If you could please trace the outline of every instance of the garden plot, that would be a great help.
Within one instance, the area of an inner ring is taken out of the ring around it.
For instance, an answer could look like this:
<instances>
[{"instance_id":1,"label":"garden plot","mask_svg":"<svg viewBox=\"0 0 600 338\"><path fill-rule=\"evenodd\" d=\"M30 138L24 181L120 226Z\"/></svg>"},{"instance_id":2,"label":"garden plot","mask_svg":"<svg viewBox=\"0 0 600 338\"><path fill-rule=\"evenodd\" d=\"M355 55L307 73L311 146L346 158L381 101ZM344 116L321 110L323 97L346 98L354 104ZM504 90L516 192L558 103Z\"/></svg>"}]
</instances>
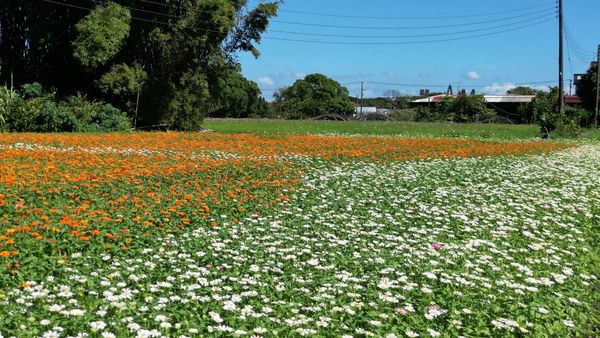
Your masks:
<instances>
[{"instance_id":1,"label":"garden plot","mask_svg":"<svg viewBox=\"0 0 600 338\"><path fill-rule=\"evenodd\" d=\"M0 333L6 336L89 337L136 336L142 337L181 336L388 336L564 336L590 334L598 322L596 286L598 282L598 229L600 197L600 146L591 144L550 153L510 156L458 153L466 157L427 154L427 159L398 160L379 153L373 154L353 143L357 150L339 157L328 147L326 156L304 152L302 156L260 157L241 151L243 158L187 156L190 154L158 154L69 152L8 146L1 150L4 177L0 188L3 264L0 299ZM7 177L18 169L38 181L34 184ZM66 146L37 139L35 145ZM366 138L364 149L378 142ZM222 146L219 152L234 153Z\"/></svg>"}]
</instances>

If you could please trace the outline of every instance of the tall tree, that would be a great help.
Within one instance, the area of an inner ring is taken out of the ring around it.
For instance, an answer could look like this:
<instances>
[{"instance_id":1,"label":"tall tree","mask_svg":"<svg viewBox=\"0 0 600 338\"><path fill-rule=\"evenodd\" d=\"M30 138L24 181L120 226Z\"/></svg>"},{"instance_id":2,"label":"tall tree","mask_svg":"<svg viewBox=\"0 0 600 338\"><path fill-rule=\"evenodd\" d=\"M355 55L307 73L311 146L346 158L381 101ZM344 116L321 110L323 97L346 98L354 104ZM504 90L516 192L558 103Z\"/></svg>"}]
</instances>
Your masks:
<instances>
[{"instance_id":1,"label":"tall tree","mask_svg":"<svg viewBox=\"0 0 600 338\"><path fill-rule=\"evenodd\" d=\"M594 111L596 104L596 97L597 75L597 64L595 63L590 66L590 67L586 73L582 78L577 88L577 94L581 97L583 104L584 108L590 111Z\"/></svg>"},{"instance_id":2,"label":"tall tree","mask_svg":"<svg viewBox=\"0 0 600 338\"><path fill-rule=\"evenodd\" d=\"M313 117L325 114L335 114L348 115L352 114L354 110L348 94L348 89L342 86L336 81L321 74L310 74L301 80L297 80L292 86L280 89L275 95L275 109L286 118L293 119L299 119Z\"/></svg>"},{"instance_id":3,"label":"tall tree","mask_svg":"<svg viewBox=\"0 0 600 338\"><path fill-rule=\"evenodd\" d=\"M140 108L140 124L164 123L180 129L196 129L203 117L222 107L218 80L232 72L241 72L237 56L241 52L249 52L257 56L262 33L267 29L270 18L276 15L280 1L262 2L253 8L248 8L248 0L180 0L165 2L133 0L120 0L109 3L103 1L71 0L60 4L37 0L4 0L0 10L0 79L8 84L12 72L16 85L36 81L47 87L56 87L60 96L79 91L93 98L114 99L107 96L96 86L97 80L120 64L131 67L137 63L148 75L141 93L143 97ZM94 4L100 6L94 12L90 12Z\"/></svg>"}]
</instances>

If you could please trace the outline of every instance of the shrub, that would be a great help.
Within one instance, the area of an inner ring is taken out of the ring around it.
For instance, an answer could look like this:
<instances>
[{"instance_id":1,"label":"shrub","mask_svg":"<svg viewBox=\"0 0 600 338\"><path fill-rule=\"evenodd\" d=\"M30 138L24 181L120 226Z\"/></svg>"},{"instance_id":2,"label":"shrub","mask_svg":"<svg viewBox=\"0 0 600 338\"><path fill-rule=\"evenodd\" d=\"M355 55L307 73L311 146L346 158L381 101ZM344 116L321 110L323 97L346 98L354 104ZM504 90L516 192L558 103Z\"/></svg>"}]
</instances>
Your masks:
<instances>
[{"instance_id":1,"label":"shrub","mask_svg":"<svg viewBox=\"0 0 600 338\"><path fill-rule=\"evenodd\" d=\"M583 109L578 107L565 107L565 113L561 115L558 108L558 89L553 87L549 93L541 92L533 100L531 104L533 115L538 117L542 135L545 137L557 136L562 137L574 137L578 136L581 130L580 126L584 125L589 117L589 113Z\"/></svg>"},{"instance_id":2,"label":"shrub","mask_svg":"<svg viewBox=\"0 0 600 338\"><path fill-rule=\"evenodd\" d=\"M415 115L415 121L420 122L430 122L434 120L433 118L433 114L434 114L432 110L426 107L421 106L417 108Z\"/></svg>"},{"instance_id":3,"label":"shrub","mask_svg":"<svg viewBox=\"0 0 600 338\"><path fill-rule=\"evenodd\" d=\"M15 132L97 132L122 131L129 129L130 123L125 113L106 103L89 101L82 95L71 96L62 101L57 100L54 93L45 93L41 85L35 83L24 85L21 89L21 93L9 89L5 87L0 87L0 129Z\"/></svg>"},{"instance_id":4,"label":"shrub","mask_svg":"<svg viewBox=\"0 0 600 338\"><path fill-rule=\"evenodd\" d=\"M59 104L53 101L45 101L41 106L37 118L35 128L33 131L42 132L69 132L78 131L78 122L72 111L67 106Z\"/></svg>"}]
</instances>

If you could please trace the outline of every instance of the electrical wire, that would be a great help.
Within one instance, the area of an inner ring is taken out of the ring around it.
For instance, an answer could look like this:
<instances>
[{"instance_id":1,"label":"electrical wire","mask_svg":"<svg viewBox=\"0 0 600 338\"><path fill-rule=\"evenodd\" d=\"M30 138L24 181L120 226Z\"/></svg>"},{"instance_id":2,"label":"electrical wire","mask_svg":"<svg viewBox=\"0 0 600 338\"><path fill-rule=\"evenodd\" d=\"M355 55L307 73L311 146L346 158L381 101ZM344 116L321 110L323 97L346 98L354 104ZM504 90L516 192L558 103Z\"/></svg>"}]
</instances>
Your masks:
<instances>
[{"instance_id":1,"label":"electrical wire","mask_svg":"<svg viewBox=\"0 0 600 338\"><path fill-rule=\"evenodd\" d=\"M586 52L584 50L577 42L574 37L571 33L567 25L565 25L563 29L565 37L565 39L572 49L576 57L581 61L585 63L591 62L594 58L594 57L589 58L591 57L586 56Z\"/></svg>"},{"instance_id":2,"label":"electrical wire","mask_svg":"<svg viewBox=\"0 0 600 338\"><path fill-rule=\"evenodd\" d=\"M395 83L379 82L365 81L365 83L371 84L388 86L407 87L435 88L447 88L449 85L441 85L421 84L417 84ZM546 84L550 84L556 81L538 81L536 82L530 82L514 84L516 86L533 85ZM495 85L496 84L487 84L485 85L464 85L464 87L473 88L483 88Z\"/></svg>"},{"instance_id":3,"label":"electrical wire","mask_svg":"<svg viewBox=\"0 0 600 338\"><path fill-rule=\"evenodd\" d=\"M304 32L290 31L271 29L268 30L269 32L280 33L295 35L316 36L321 37L356 38L381 39L402 38L411 38L426 37L443 36L472 33L508 27L524 23L531 22L531 20L535 20L555 16L551 13L536 17L518 21L506 24L470 30L439 33L407 35L353 35L331 34L316 33Z\"/></svg>"},{"instance_id":4,"label":"electrical wire","mask_svg":"<svg viewBox=\"0 0 600 338\"><path fill-rule=\"evenodd\" d=\"M157 12L148 10L131 7L123 5L120 5L121 7L126 8L130 10L148 14L150 14L167 17L172 18L179 18L179 17L175 15ZM90 0L86 0L98 4L106 4L107 2L108 1Z\"/></svg>"},{"instance_id":5,"label":"electrical wire","mask_svg":"<svg viewBox=\"0 0 600 338\"><path fill-rule=\"evenodd\" d=\"M393 45L416 44L431 43L460 40L488 36L525 28L546 22L553 19L547 19L547 20L535 22L531 24L520 26L513 28L490 33L467 36L445 39L418 41L390 42L355 42L333 41L326 41L304 40L265 36L263 39L281 41L301 42L308 43L331 44L356 45ZM91 8L84 7L56 1L52 0L43 0L43 1L64 6L88 10L91 10ZM169 23L136 17L132 16L132 19L142 21L165 25L169 25ZM188 29L206 32L220 32L209 28L187 27L179 27L183 29ZM98 3L100 1L94 0L88 0Z\"/></svg>"},{"instance_id":6,"label":"electrical wire","mask_svg":"<svg viewBox=\"0 0 600 338\"><path fill-rule=\"evenodd\" d=\"M92 8L86 7L70 4L65 3L51 0L42 0L42 1L53 4L60 5L67 7L73 8L90 11L94 9ZM153 23L165 25L169 25L169 23L162 22L154 20L146 19L133 16L131 16L131 19L134 20Z\"/></svg>"},{"instance_id":7,"label":"electrical wire","mask_svg":"<svg viewBox=\"0 0 600 338\"><path fill-rule=\"evenodd\" d=\"M482 34L461 37L432 40L414 41L392 42L357 42L335 41L310 40L285 38L266 36L262 39L269 40L294 42L318 44L341 45L401 45L422 44L444 42L463 40L481 37L491 36L535 26L551 21L555 21L554 17L546 20L538 21L533 23L499 31Z\"/></svg>"},{"instance_id":8,"label":"electrical wire","mask_svg":"<svg viewBox=\"0 0 600 338\"><path fill-rule=\"evenodd\" d=\"M531 16L543 13L550 14L549 9L544 9L546 10L532 12L520 15L491 20L456 24L437 25L427 26L409 26L387 27L363 26L332 25L328 24L322 24L301 22L281 20L273 19L272 22L285 24L307 26L327 28L357 29L370 30L401 30L422 29L426 29L447 28L480 25L505 21ZM555 12L553 8L551 12Z\"/></svg>"},{"instance_id":9,"label":"electrical wire","mask_svg":"<svg viewBox=\"0 0 600 338\"><path fill-rule=\"evenodd\" d=\"M395 16L367 16L345 15L327 13L311 12L309 11L280 9L279 12L305 15L309 16L332 17L342 18L361 19L391 20L422 20L453 19L460 19L473 17L494 16L499 14L512 13L537 8L544 8L542 7L551 8L546 4L540 5L527 7L516 9L502 11L498 11L486 13L472 14L452 16L429 16L417 17ZM551 7L555 9L555 6Z\"/></svg>"}]
</instances>

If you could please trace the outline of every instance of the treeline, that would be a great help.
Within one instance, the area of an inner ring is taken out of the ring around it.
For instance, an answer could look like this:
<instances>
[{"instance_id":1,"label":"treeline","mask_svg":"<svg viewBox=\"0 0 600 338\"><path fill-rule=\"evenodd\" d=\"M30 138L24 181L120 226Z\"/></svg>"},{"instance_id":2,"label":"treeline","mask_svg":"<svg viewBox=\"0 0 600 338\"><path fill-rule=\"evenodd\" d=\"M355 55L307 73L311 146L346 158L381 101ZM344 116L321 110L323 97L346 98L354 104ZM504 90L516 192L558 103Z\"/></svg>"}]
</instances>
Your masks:
<instances>
[{"instance_id":1,"label":"treeline","mask_svg":"<svg viewBox=\"0 0 600 338\"><path fill-rule=\"evenodd\" d=\"M0 84L4 84L4 91L27 102L31 99L22 85L39 82L46 90L42 100L63 107L74 97L98 106L102 100L126 113L131 126L165 125L172 129L189 130L198 129L205 116L247 117L262 114L267 106L257 85L242 76L237 56L241 52L249 52L258 57L260 53L256 47L271 18L276 15L279 1L262 2L250 9L246 0L213 0L209 1L179 0L162 3L136 0L102 1L71 0L60 2L4 0L0 10ZM15 100L9 105L4 103L0 111L4 116L5 124L15 125Z\"/></svg>"}]
</instances>

